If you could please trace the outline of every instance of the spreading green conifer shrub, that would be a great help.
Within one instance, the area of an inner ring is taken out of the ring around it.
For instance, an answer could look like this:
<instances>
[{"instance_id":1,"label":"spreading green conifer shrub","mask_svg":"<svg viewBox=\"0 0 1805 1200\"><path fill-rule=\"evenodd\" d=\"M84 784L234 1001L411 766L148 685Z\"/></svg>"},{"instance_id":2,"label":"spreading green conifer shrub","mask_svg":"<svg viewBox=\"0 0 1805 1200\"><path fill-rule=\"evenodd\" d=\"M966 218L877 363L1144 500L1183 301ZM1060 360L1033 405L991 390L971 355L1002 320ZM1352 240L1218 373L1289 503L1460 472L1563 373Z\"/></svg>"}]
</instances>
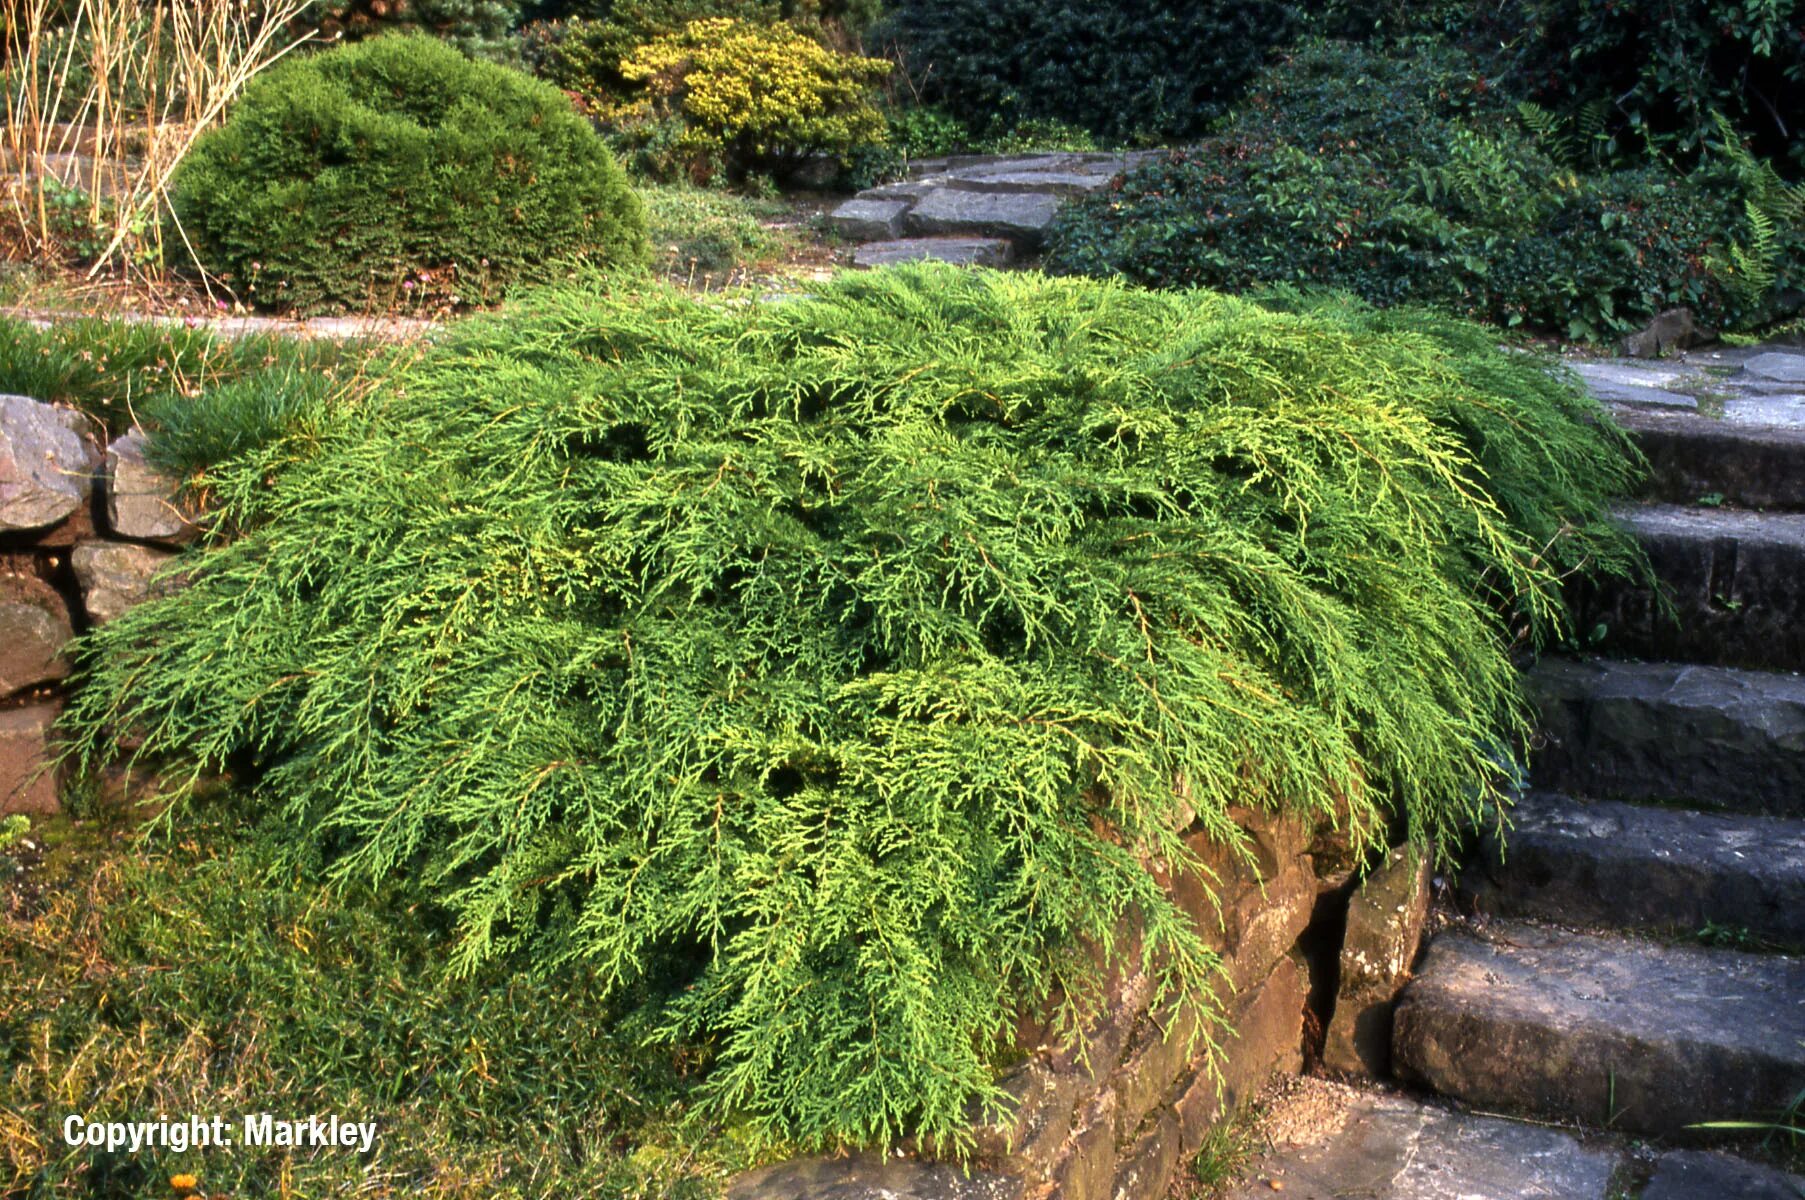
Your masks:
<instances>
[{"instance_id":1,"label":"spreading green conifer shrub","mask_svg":"<svg viewBox=\"0 0 1805 1200\"><path fill-rule=\"evenodd\" d=\"M200 139L173 179L172 208L204 264L256 302L308 313L391 303L404 295L455 304L481 302L517 282L549 278L571 258L611 264L640 261L646 249L641 207L599 136L554 88L517 71L473 60L425 36L390 36L284 62L252 83L224 126Z\"/></svg>"},{"instance_id":2,"label":"spreading green conifer shrub","mask_svg":"<svg viewBox=\"0 0 1805 1200\"><path fill-rule=\"evenodd\" d=\"M1097 948L1133 917L1141 961L1167 997L1211 1003L1215 960L1154 874L1198 869L1176 830L1182 808L1218 839L1238 839L1229 804L1330 816L1343 800L1357 841L1394 819L1424 848L1446 847L1467 821L1490 818L1523 716L1508 648L1517 614L1551 621L1562 572L1627 562L1602 506L1632 473L1620 434L1542 359L1497 351L1483 331L1430 316L1290 301L1289 312L1203 292L1156 293L1082 280L925 268L844 276L809 297L767 304L605 284L551 292L460 328L447 343L323 423L212 465L204 475L239 535L187 555L188 585L89 634L68 725L77 758L104 758L130 729L170 782L229 768L278 816L286 837L352 877L415 876L455 914L466 968L508 954L548 971L581 961L606 993L638 999L661 1037L709 1047L704 1098L805 1143L959 1133L979 1101L998 1101L993 1072L1020 1011L1055 1003L1068 1021L1098 996Z\"/></svg>"}]
</instances>

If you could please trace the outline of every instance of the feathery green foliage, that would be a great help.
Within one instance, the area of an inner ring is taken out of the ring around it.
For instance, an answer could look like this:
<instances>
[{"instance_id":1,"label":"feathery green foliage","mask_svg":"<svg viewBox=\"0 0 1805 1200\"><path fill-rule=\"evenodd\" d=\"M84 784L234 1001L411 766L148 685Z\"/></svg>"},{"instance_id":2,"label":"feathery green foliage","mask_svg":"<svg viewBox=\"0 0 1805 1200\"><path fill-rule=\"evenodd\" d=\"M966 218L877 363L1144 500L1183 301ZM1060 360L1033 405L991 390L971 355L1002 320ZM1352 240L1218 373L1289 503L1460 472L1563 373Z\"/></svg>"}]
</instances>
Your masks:
<instances>
[{"instance_id":1,"label":"feathery green foliage","mask_svg":"<svg viewBox=\"0 0 1805 1200\"><path fill-rule=\"evenodd\" d=\"M1498 351L1481 330L1433 317L1292 299L1288 311L1207 293L1150 293L1108 283L923 267L843 277L783 304L697 299L651 285L603 282L540 294L500 316L467 323L447 343L306 434L218 462L207 477L241 535L188 555L189 586L91 633L67 724L77 758L108 757L121 729L198 774L229 767L262 796L295 842L350 877L414 873L455 912L464 967L516 952L544 968L582 961L607 992L641 994L661 1037L711 1046L706 1101L804 1143L960 1136L977 1104L1000 1102L993 1071L1020 1010L1055 1003L1066 1030L1093 1000L1123 920L1140 922L1139 956L1166 998L1212 1004L1215 960L1151 869L1198 870L1175 829L1186 806L1217 839L1237 839L1229 804L1331 816L1344 804L1358 842L1395 814L1424 848L1446 848L1466 821L1490 819L1522 714L1508 649L1510 612L1554 621L1559 573L1629 562L1602 504L1633 472L1620 434L1540 358Z\"/></svg>"}]
</instances>

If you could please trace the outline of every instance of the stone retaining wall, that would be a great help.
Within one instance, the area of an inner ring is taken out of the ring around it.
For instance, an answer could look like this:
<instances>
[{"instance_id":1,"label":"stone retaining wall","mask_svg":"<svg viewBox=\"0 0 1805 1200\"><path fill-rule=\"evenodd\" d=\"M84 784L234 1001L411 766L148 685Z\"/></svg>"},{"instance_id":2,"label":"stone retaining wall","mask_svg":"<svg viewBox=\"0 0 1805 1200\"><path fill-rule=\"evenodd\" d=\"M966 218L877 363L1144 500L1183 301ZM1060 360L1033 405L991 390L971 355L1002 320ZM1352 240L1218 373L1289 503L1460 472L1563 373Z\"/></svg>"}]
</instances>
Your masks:
<instances>
[{"instance_id":1,"label":"stone retaining wall","mask_svg":"<svg viewBox=\"0 0 1805 1200\"><path fill-rule=\"evenodd\" d=\"M61 704L61 687L71 668L65 644L79 631L111 619L154 593L155 577L181 544L198 535L194 512L177 499L175 485L144 461L142 434L134 431L109 441L97 423L77 411L14 395L0 395L0 813L46 814L59 810L59 778L48 768L52 726Z\"/></svg>"}]
</instances>

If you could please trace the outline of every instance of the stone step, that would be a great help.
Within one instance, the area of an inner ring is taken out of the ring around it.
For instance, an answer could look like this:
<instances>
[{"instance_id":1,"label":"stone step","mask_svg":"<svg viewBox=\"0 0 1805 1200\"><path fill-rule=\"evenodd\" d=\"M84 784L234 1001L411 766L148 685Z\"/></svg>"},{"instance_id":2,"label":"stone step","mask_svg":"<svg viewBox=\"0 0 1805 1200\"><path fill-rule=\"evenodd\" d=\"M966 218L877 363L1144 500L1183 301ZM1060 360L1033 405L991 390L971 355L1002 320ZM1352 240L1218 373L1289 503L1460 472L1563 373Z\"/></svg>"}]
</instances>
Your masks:
<instances>
[{"instance_id":1,"label":"stone step","mask_svg":"<svg viewBox=\"0 0 1805 1200\"><path fill-rule=\"evenodd\" d=\"M1461 886L1485 913L1504 916L1527 916L1587 925L1660 929L1686 935L1713 924L1730 936L1745 932L1757 939L1805 948L1805 821L1688 811L1607 801L1587 801L1552 792L1530 792L1519 799L1511 815L1513 826L1501 844L1495 833L1486 837Z\"/></svg>"},{"instance_id":2,"label":"stone step","mask_svg":"<svg viewBox=\"0 0 1805 1200\"><path fill-rule=\"evenodd\" d=\"M872 241L858 247L853 251L853 264L858 267L871 268L927 260L939 261L961 266L1005 266L1014 259L1013 243L1003 239L971 237L925 237Z\"/></svg>"},{"instance_id":3,"label":"stone step","mask_svg":"<svg viewBox=\"0 0 1805 1200\"><path fill-rule=\"evenodd\" d=\"M1738 666L1795 669L1805 666L1805 513L1770 513L1653 503L1619 510L1620 519L1646 550L1672 611L1667 611L1654 589L1612 581L1581 585L1573 591L1578 630L1600 632L1595 647L1608 653Z\"/></svg>"},{"instance_id":4,"label":"stone step","mask_svg":"<svg viewBox=\"0 0 1805 1200\"><path fill-rule=\"evenodd\" d=\"M1268 1200L1276 1195L1289 1200L1450 1200L1608 1200L1613 1176L1624 1156L1615 1146L1585 1144L1568 1133L1495 1117L1465 1115L1402 1096L1359 1092L1312 1080L1300 1080L1287 1095L1268 1100L1268 1121L1275 1136L1225 1193L1228 1200ZM1291 1108L1304 1110L1293 1119Z\"/></svg>"},{"instance_id":5,"label":"stone step","mask_svg":"<svg viewBox=\"0 0 1805 1200\"><path fill-rule=\"evenodd\" d=\"M1580 934L1515 922L1495 922L1481 935L1452 931L1436 937L1397 1007L1392 1060L1401 1078L1479 1107L1575 1121L1631 1133L1673 1134L1697 1122L1773 1117L1805 1086L1805 959L1675 946L1615 937Z\"/></svg>"},{"instance_id":6,"label":"stone step","mask_svg":"<svg viewBox=\"0 0 1805 1200\"><path fill-rule=\"evenodd\" d=\"M1727 1154L1695 1150L1677 1150L1663 1155L1657 1160L1647 1185L1640 1195L1640 1200L1796 1200L1805 1195L1805 1177L1790 1174L1775 1168L1749 1162Z\"/></svg>"},{"instance_id":7,"label":"stone step","mask_svg":"<svg viewBox=\"0 0 1805 1200\"><path fill-rule=\"evenodd\" d=\"M1597 798L1646 800L1805 819L1805 678L1792 674L1682 664L1547 658L1526 673L1525 684L1538 709L1542 743L1531 757L1531 776L1538 786Z\"/></svg>"},{"instance_id":8,"label":"stone step","mask_svg":"<svg viewBox=\"0 0 1805 1200\"><path fill-rule=\"evenodd\" d=\"M1646 491L1650 499L1689 505L1704 497L1720 497L1727 503L1748 508L1805 510L1805 426L1763 426L1706 417L1691 413L1623 408L1616 415L1650 461L1651 475Z\"/></svg>"}]
</instances>

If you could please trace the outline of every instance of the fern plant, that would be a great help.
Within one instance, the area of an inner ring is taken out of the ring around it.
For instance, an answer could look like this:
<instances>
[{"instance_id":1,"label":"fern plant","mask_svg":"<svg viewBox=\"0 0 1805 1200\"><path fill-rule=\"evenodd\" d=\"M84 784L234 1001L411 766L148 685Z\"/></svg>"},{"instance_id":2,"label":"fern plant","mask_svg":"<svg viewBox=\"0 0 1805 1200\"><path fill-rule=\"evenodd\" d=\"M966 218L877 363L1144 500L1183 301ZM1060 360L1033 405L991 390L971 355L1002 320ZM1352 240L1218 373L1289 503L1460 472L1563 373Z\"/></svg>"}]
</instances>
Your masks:
<instances>
[{"instance_id":1,"label":"fern plant","mask_svg":"<svg viewBox=\"0 0 1805 1200\"><path fill-rule=\"evenodd\" d=\"M73 758L93 766L130 730L176 800L208 773L229 770L264 799L295 849L345 876L418 876L457 919L465 968L504 955L542 971L580 960L622 1004L701 1056L707 1105L805 1145L922 1136L957 1146L973 1115L1003 1105L994 1070L1023 1009L1052 1010L1069 1037L1099 996L1103 968L1133 956L1167 1000L1217 1012L1221 986L1208 941L1157 880L1200 868L1180 825L1240 846L1231 805L1348 821L1357 845L1394 823L1431 853L1498 812L1498 786L1524 723L1509 647L1517 614L1551 627L1563 573L1631 563L1603 508L1634 470L1621 435L1555 368L1448 319L1291 297L1263 306L1204 292L1154 293L1092 281L920 268L842 277L788 303L699 299L647 284L605 280L536 295L502 316L476 320L326 421L219 461L203 473L236 534L187 555L187 586L86 635L82 684L65 717Z\"/></svg>"}]
</instances>

